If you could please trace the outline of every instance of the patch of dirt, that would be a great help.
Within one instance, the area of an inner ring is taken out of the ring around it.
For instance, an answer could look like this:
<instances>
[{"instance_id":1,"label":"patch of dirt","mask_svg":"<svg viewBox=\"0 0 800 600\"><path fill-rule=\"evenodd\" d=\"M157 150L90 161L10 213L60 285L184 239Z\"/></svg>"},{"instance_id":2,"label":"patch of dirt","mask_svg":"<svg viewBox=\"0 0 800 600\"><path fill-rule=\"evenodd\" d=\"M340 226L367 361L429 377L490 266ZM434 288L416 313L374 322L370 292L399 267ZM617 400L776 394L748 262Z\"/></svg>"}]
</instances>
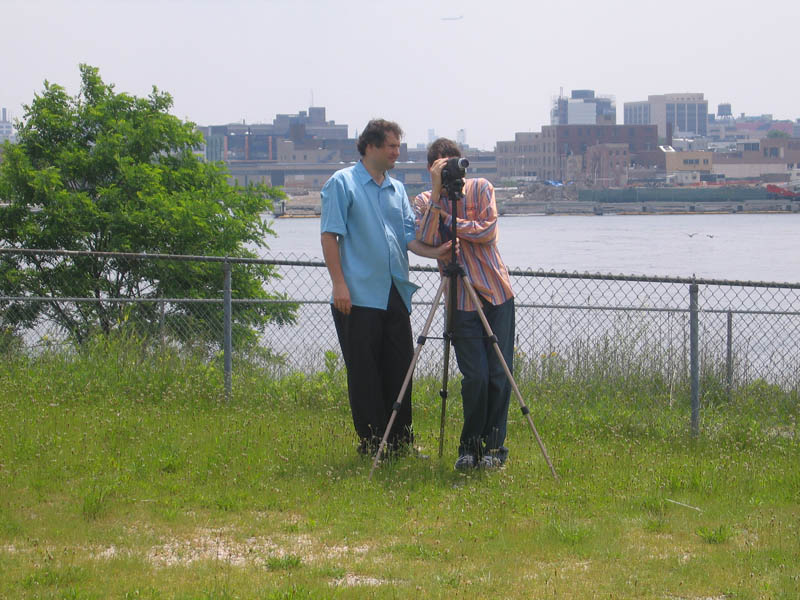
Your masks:
<instances>
[{"instance_id":1,"label":"patch of dirt","mask_svg":"<svg viewBox=\"0 0 800 600\"><path fill-rule=\"evenodd\" d=\"M271 558L282 558L286 556L297 556L306 564L351 555L361 555L369 551L369 546L350 547L345 545L327 546L306 535L281 536L276 538L254 537L235 542L225 530L211 529L199 529L195 535L184 539L171 539L158 546L151 548L147 555L148 560L155 565L164 566L186 565L200 561L221 561L234 566L263 565Z\"/></svg>"},{"instance_id":2,"label":"patch of dirt","mask_svg":"<svg viewBox=\"0 0 800 600\"><path fill-rule=\"evenodd\" d=\"M155 565L166 566L187 565L200 561L221 561L236 566L244 566L248 564L263 564L269 556L282 558L288 553L276 544L267 539L259 538L250 538L240 542L233 541L218 530L201 530L194 536L187 539L172 539L159 546L152 548L147 555L148 560Z\"/></svg>"},{"instance_id":3,"label":"patch of dirt","mask_svg":"<svg viewBox=\"0 0 800 600\"><path fill-rule=\"evenodd\" d=\"M94 558L104 560L109 560L115 558L119 553L118 549L112 545L104 549L94 555Z\"/></svg>"},{"instance_id":4,"label":"patch of dirt","mask_svg":"<svg viewBox=\"0 0 800 600\"><path fill-rule=\"evenodd\" d=\"M331 584L332 587L344 587L367 586L376 586L385 585L389 583L388 581L370 577L357 575L348 573L344 577L334 580Z\"/></svg>"}]
</instances>

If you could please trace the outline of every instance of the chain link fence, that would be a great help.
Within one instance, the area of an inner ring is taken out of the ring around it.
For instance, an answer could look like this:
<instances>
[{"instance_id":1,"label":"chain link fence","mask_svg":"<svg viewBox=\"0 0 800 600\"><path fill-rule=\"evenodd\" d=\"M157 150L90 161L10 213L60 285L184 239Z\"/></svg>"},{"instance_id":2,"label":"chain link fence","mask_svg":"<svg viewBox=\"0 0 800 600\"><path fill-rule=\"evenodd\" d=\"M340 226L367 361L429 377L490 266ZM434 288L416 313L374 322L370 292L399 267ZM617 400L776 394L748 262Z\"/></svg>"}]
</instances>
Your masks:
<instances>
[{"instance_id":1,"label":"chain link fence","mask_svg":"<svg viewBox=\"0 0 800 600\"><path fill-rule=\"evenodd\" d=\"M32 352L55 346L71 348L92 336L125 330L165 343L225 354L227 388L238 361L259 359L276 377L291 371L315 372L325 369L339 350L329 306L330 283L325 265L317 259L287 255L256 259L0 249L0 351ZM700 385L726 393L758 381L796 392L800 386L800 284L568 273L515 270L511 272L516 308L515 373L519 379L569 378L577 381L604 378L657 380L671 389L691 389L696 403ZM437 269L412 266L412 280L422 287L415 295L411 321L415 337L421 331L441 280ZM440 376L442 368L442 346L430 341L423 350L416 373ZM444 328L444 310L438 308L429 336L441 336ZM252 275L261 276L259 288L253 288Z\"/></svg>"}]
</instances>

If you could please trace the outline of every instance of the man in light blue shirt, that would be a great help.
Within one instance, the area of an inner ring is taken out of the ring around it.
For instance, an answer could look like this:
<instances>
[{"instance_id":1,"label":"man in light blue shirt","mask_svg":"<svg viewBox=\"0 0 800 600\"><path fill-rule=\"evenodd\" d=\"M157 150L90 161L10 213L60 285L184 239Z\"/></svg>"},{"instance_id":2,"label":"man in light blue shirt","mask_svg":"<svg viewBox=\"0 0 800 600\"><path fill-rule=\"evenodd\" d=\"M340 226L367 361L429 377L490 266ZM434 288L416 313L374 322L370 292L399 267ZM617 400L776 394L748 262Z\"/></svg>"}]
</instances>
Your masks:
<instances>
[{"instance_id":1,"label":"man in light blue shirt","mask_svg":"<svg viewBox=\"0 0 800 600\"><path fill-rule=\"evenodd\" d=\"M434 248L415 239L415 216L402 183L386 175L399 156L402 131L396 123L379 119L370 121L359 137L358 144L361 161L356 165L337 171L322 189L321 238L323 254L332 282L332 313L347 372L348 392L354 425L360 441L358 451L368 456L377 450L413 356L413 346L410 322L411 296L418 287L409 280L407 249L429 258L444 258L449 254L450 242ZM389 448L397 450L412 443L411 385L409 384L388 440Z\"/></svg>"}]
</instances>

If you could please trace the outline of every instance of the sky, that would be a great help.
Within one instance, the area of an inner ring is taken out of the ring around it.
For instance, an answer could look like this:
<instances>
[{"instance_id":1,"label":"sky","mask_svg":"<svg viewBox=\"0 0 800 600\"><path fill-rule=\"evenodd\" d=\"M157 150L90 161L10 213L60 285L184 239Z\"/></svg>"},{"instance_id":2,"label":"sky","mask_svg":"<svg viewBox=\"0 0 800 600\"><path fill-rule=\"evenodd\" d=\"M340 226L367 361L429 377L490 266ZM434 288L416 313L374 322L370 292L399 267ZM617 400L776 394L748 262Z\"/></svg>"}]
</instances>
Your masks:
<instances>
[{"instance_id":1,"label":"sky","mask_svg":"<svg viewBox=\"0 0 800 600\"><path fill-rule=\"evenodd\" d=\"M772 113L775 118L800 119L800 1L783 0L711 2L707 0L572 0L540 1L506 0L371 0L70 0L0 0L0 104L18 119L46 80L63 86L71 94L78 93L80 62L100 68L101 77L118 90L145 97L154 85L174 96L173 115L204 125L235 122L270 123L277 113L296 113L313 105L327 107L327 119L348 125L351 137L375 116L399 122L411 147L428 141L428 129L452 139L463 128L469 145L491 150L497 140L511 140L517 131L537 131L548 123L552 101L562 90L587 89L616 98L618 124L623 122L623 102L647 99L648 94L703 92L713 113L719 103L730 102L735 115Z\"/></svg>"}]
</instances>

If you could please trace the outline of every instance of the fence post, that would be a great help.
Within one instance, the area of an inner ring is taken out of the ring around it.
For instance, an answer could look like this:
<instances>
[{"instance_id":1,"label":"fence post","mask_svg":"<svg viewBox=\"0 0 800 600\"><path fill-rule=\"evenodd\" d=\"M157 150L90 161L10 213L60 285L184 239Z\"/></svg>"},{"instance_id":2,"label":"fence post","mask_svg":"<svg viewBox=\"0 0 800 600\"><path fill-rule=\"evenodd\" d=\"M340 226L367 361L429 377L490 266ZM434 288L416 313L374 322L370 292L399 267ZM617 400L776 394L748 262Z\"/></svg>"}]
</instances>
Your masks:
<instances>
[{"instance_id":1,"label":"fence post","mask_svg":"<svg viewBox=\"0 0 800 600\"><path fill-rule=\"evenodd\" d=\"M691 433L695 438L699 433L699 334L698 285L695 283L691 283L689 288L690 294L690 366L691 388Z\"/></svg>"},{"instance_id":2,"label":"fence post","mask_svg":"<svg viewBox=\"0 0 800 600\"><path fill-rule=\"evenodd\" d=\"M224 358L224 374L225 400L230 402L232 390L232 297L231 274L231 264L227 261L223 262L224 282L224 338L223 342Z\"/></svg>"},{"instance_id":3,"label":"fence post","mask_svg":"<svg viewBox=\"0 0 800 600\"><path fill-rule=\"evenodd\" d=\"M163 353L165 346L165 324L166 308L166 304L163 299L163 292L159 301L159 339L161 352Z\"/></svg>"},{"instance_id":4,"label":"fence post","mask_svg":"<svg viewBox=\"0 0 800 600\"><path fill-rule=\"evenodd\" d=\"M732 311L727 311L727 329L726 352L726 389L729 402L732 398L733 378L733 355L732 348L733 326L733 315Z\"/></svg>"}]
</instances>

